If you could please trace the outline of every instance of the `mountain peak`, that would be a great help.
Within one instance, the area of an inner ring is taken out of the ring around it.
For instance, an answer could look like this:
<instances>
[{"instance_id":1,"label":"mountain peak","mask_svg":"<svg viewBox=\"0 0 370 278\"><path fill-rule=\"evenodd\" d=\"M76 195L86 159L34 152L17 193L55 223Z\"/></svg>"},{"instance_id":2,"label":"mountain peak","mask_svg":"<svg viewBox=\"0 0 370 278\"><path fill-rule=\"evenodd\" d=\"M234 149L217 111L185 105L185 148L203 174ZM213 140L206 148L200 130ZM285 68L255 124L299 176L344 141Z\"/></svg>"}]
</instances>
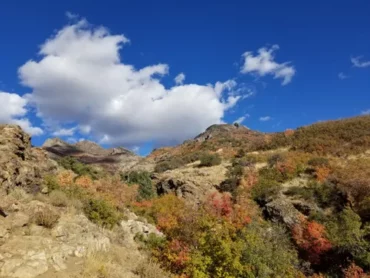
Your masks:
<instances>
[{"instance_id":1,"label":"mountain peak","mask_svg":"<svg viewBox=\"0 0 370 278\"><path fill-rule=\"evenodd\" d=\"M61 139L57 137L53 138L49 138L44 142L45 143L41 146L45 148L55 146L67 146L71 145Z\"/></svg>"}]
</instances>

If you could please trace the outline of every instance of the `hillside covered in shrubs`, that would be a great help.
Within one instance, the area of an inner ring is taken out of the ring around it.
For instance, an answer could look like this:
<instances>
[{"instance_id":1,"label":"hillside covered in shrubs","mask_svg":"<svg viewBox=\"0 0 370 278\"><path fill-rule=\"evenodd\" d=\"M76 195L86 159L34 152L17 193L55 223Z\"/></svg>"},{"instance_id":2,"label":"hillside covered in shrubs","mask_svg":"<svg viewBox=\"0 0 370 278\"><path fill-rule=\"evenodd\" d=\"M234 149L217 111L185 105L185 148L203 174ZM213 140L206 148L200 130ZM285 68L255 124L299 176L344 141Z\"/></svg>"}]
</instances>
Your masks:
<instances>
[{"instance_id":1,"label":"hillside covered in shrubs","mask_svg":"<svg viewBox=\"0 0 370 278\"><path fill-rule=\"evenodd\" d=\"M115 173L109 172L104 169L83 163L76 158L67 156L57 159L54 170L43 173L39 191L30 190L25 186L0 183L6 194L15 194L14 189L20 187L37 199L57 207L74 207L94 224L119 235L114 238L118 243L129 235L116 232L118 228L133 212L141 222L157 228L156 232L137 233L134 238L140 252L148 258L152 270L148 267L135 270L136 277L193 277L197 278L216 277L369 277L370 265L370 116L319 123L280 133L268 134L253 131L238 125L213 126L193 140L189 140L178 146L156 150L132 169L123 168ZM36 213L33 219L37 225L52 229L61 221L55 213L46 211L45 214ZM146 170L148 161L154 162L153 171ZM97 277L111 277L100 273Z\"/></svg>"}]
</instances>

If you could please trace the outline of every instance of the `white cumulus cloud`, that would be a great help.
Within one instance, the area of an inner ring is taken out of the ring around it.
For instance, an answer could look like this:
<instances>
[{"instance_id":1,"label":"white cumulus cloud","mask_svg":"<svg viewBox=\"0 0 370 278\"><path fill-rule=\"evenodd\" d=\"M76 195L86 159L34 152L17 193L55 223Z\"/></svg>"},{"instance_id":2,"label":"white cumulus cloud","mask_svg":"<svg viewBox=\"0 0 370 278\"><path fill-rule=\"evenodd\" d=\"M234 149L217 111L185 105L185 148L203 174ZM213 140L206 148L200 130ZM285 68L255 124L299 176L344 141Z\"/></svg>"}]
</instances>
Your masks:
<instances>
[{"instance_id":1,"label":"white cumulus cloud","mask_svg":"<svg viewBox=\"0 0 370 278\"><path fill-rule=\"evenodd\" d=\"M183 73L181 73L177 75L174 80L177 85L180 85L184 83L185 79L185 74Z\"/></svg>"},{"instance_id":2,"label":"white cumulus cloud","mask_svg":"<svg viewBox=\"0 0 370 278\"><path fill-rule=\"evenodd\" d=\"M260 117L259 120L263 122L268 121L272 119L270 116L263 116L265 117Z\"/></svg>"},{"instance_id":3,"label":"white cumulus cloud","mask_svg":"<svg viewBox=\"0 0 370 278\"><path fill-rule=\"evenodd\" d=\"M34 127L29 120L25 117L27 113L26 104L27 106L27 100L17 94L13 93L1 92L0 90L0 101L1 105L0 114L0 123L11 124L16 124L20 126L27 132L32 135L41 135L44 131L38 127Z\"/></svg>"},{"instance_id":4,"label":"white cumulus cloud","mask_svg":"<svg viewBox=\"0 0 370 278\"><path fill-rule=\"evenodd\" d=\"M87 21L83 20L66 26L41 45L39 60L30 60L19 68L19 76L22 84L31 88L32 92L27 95L27 100L36 107L38 116L46 123L52 123L59 128L74 126L82 133L88 134L100 142L111 144L122 144L128 146L136 146L151 139L159 144L176 143L196 135L212 124L221 123L225 111L233 107L242 96L234 93L237 88L236 82L232 80L205 85L193 84L184 84L167 88L161 82L161 77L169 72L169 66L164 64L149 65L140 69L125 63L120 55L121 48L130 41L123 35L112 35L103 27L94 28Z\"/></svg>"},{"instance_id":5,"label":"white cumulus cloud","mask_svg":"<svg viewBox=\"0 0 370 278\"><path fill-rule=\"evenodd\" d=\"M53 136L73 136L75 132L76 128L77 127L72 127L74 128L68 128L70 129L64 128L62 128L57 130L52 133Z\"/></svg>"},{"instance_id":6,"label":"white cumulus cloud","mask_svg":"<svg viewBox=\"0 0 370 278\"><path fill-rule=\"evenodd\" d=\"M362 68L369 67L370 65L370 60L365 61L363 60L363 56L358 56L356 57L351 57L351 61L354 67Z\"/></svg>"},{"instance_id":7,"label":"white cumulus cloud","mask_svg":"<svg viewBox=\"0 0 370 278\"><path fill-rule=\"evenodd\" d=\"M272 75L275 79L282 78L282 85L285 85L291 82L292 79L296 72L295 68L289 62L279 63L275 61L275 57L274 52L279 49L279 45L274 45L270 48L263 47L259 49L257 55L255 55L251 52L245 52L243 55L244 60L244 64L241 68L241 73L247 74L248 73L254 74L258 76Z\"/></svg>"}]
</instances>

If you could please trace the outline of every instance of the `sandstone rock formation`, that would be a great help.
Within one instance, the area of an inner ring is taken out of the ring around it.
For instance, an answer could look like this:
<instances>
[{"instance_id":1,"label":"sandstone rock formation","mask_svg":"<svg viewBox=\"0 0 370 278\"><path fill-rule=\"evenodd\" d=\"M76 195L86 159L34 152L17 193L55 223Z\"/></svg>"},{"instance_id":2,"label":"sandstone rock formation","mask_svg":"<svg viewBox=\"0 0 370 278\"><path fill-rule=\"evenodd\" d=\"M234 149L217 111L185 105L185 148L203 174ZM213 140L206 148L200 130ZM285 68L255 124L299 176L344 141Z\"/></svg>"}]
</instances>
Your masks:
<instances>
[{"instance_id":1,"label":"sandstone rock formation","mask_svg":"<svg viewBox=\"0 0 370 278\"><path fill-rule=\"evenodd\" d=\"M211 167L198 167L199 162L189 164L185 167L172 170L159 174L153 176L154 184L155 182L159 194L175 193L177 196L193 203L199 203L210 194L216 190L216 187L220 185L226 178L227 168L228 164L223 164Z\"/></svg>"},{"instance_id":2,"label":"sandstone rock formation","mask_svg":"<svg viewBox=\"0 0 370 278\"><path fill-rule=\"evenodd\" d=\"M56 165L49 159L44 151L38 148L31 148L31 141L29 135L22 131L20 127L15 125L0 125L0 189L7 190L12 187L20 186L29 191L38 191L42 185L42 176L46 173L51 173L56 170Z\"/></svg>"}]
</instances>

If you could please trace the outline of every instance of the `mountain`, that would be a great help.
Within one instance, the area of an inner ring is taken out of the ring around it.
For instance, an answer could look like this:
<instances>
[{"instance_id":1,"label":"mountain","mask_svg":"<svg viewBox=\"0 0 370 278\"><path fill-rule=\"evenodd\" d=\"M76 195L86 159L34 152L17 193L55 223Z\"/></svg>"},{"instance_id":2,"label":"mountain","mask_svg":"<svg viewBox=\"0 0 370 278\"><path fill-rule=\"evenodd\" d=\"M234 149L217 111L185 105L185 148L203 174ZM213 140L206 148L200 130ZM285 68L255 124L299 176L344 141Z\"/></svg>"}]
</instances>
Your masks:
<instances>
[{"instance_id":1,"label":"mountain","mask_svg":"<svg viewBox=\"0 0 370 278\"><path fill-rule=\"evenodd\" d=\"M70 156L75 158L82 163L89 164L101 167L109 171L116 171L120 169L128 168L134 165L142 159L142 158L138 156L129 150L122 147L105 149L96 143L88 140L84 140L74 144L70 144L58 138L52 138L46 140L42 147L49 154L50 158L56 160L66 156Z\"/></svg>"},{"instance_id":2,"label":"mountain","mask_svg":"<svg viewBox=\"0 0 370 278\"><path fill-rule=\"evenodd\" d=\"M226 124L216 124L207 128L205 131L194 138L186 141L182 144L172 147L165 147L154 150L148 157L158 161L164 160L170 157L182 156L188 154L200 152L213 152L218 151L224 158L230 158L234 156L239 149L257 149L266 139L268 135L261 132L251 130L244 126L233 124L234 125Z\"/></svg>"}]
</instances>

